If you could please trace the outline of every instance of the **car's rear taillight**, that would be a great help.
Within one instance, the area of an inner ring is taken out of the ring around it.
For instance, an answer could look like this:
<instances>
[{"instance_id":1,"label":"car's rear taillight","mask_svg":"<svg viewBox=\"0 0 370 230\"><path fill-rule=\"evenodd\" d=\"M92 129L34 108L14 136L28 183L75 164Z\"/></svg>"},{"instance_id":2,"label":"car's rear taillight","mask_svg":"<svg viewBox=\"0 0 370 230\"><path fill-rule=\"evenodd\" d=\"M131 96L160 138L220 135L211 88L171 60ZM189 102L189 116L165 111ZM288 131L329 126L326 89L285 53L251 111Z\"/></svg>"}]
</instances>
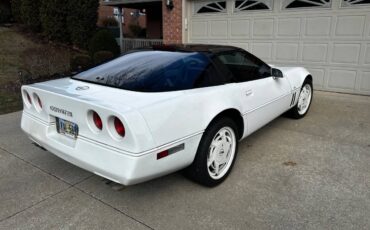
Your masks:
<instances>
[{"instance_id":1,"label":"car's rear taillight","mask_svg":"<svg viewBox=\"0 0 370 230\"><path fill-rule=\"evenodd\" d=\"M114 126L116 131L119 136L124 137L125 135L125 129L123 124L119 118L115 117L114 118Z\"/></svg>"},{"instance_id":2,"label":"car's rear taillight","mask_svg":"<svg viewBox=\"0 0 370 230\"><path fill-rule=\"evenodd\" d=\"M36 95L39 107L42 109L42 103L40 98Z\"/></svg>"},{"instance_id":3,"label":"car's rear taillight","mask_svg":"<svg viewBox=\"0 0 370 230\"><path fill-rule=\"evenodd\" d=\"M42 103L40 98L35 92L33 95L33 101L35 102L34 105L37 111L40 112L42 111L42 106L43 108Z\"/></svg>"},{"instance_id":4,"label":"car's rear taillight","mask_svg":"<svg viewBox=\"0 0 370 230\"><path fill-rule=\"evenodd\" d=\"M24 91L24 93L26 96L27 100L29 104L32 104L32 101L30 96L28 92Z\"/></svg>"},{"instance_id":5,"label":"car's rear taillight","mask_svg":"<svg viewBox=\"0 0 370 230\"><path fill-rule=\"evenodd\" d=\"M101 119L99 115L94 111L93 112L93 120L96 127L100 130L102 130L103 126L102 120Z\"/></svg>"}]
</instances>

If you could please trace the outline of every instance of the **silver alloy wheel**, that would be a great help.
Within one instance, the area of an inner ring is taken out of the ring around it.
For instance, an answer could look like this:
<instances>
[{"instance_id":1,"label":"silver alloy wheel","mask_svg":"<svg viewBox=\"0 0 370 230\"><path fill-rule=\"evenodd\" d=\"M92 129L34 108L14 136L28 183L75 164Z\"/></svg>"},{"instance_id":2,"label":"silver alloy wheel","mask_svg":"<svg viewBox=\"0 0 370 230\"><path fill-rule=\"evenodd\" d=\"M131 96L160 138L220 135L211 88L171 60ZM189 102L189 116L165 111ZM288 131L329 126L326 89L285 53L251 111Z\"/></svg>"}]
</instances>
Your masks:
<instances>
[{"instance_id":1,"label":"silver alloy wheel","mask_svg":"<svg viewBox=\"0 0 370 230\"><path fill-rule=\"evenodd\" d=\"M228 127L224 127L218 131L214 137L210 145L207 157L207 164L208 172L211 178L216 180L221 178L227 173L229 169L232 164L235 154L236 148L236 137L234 132L232 128Z\"/></svg>"},{"instance_id":2,"label":"silver alloy wheel","mask_svg":"<svg viewBox=\"0 0 370 230\"><path fill-rule=\"evenodd\" d=\"M298 99L298 114L302 115L306 113L310 105L312 94L312 88L310 84L306 84L303 86Z\"/></svg>"}]
</instances>

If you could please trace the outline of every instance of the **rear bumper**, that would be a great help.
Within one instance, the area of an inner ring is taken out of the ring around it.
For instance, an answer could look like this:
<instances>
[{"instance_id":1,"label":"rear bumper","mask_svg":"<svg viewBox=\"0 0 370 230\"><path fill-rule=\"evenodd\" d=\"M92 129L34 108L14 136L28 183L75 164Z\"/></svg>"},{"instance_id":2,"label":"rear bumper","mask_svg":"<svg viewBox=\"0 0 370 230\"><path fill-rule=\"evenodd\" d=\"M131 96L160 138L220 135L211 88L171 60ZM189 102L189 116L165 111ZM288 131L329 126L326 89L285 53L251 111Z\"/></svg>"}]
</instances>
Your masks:
<instances>
[{"instance_id":1,"label":"rear bumper","mask_svg":"<svg viewBox=\"0 0 370 230\"><path fill-rule=\"evenodd\" d=\"M130 185L146 181L181 169L191 164L194 159L196 151L202 135L202 133L198 133L187 137L142 153L129 153L80 136L75 140L57 133L56 128L54 123L46 123L27 113L23 112L22 116L21 127L30 139L57 156L77 166L118 183L126 185ZM161 159L157 160L157 153L184 143L184 149Z\"/></svg>"}]
</instances>

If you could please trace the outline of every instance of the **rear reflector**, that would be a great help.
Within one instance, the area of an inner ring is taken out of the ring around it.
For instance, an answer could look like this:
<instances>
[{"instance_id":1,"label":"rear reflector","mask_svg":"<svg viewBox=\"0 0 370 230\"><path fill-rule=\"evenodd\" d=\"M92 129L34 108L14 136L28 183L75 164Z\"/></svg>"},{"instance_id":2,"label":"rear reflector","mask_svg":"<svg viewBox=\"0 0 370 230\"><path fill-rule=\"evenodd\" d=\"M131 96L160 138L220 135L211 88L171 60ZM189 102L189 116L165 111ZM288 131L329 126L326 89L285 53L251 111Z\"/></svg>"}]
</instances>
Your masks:
<instances>
[{"instance_id":1,"label":"rear reflector","mask_svg":"<svg viewBox=\"0 0 370 230\"><path fill-rule=\"evenodd\" d=\"M157 160L161 159L162 158L167 157L169 155L169 151L168 150L164 150L166 151L163 151L157 154Z\"/></svg>"},{"instance_id":2,"label":"rear reflector","mask_svg":"<svg viewBox=\"0 0 370 230\"><path fill-rule=\"evenodd\" d=\"M93 114L93 120L96 127L100 130L102 130L103 124L101 119L99 115L94 111Z\"/></svg>"},{"instance_id":3,"label":"rear reflector","mask_svg":"<svg viewBox=\"0 0 370 230\"><path fill-rule=\"evenodd\" d=\"M167 150L162 151L157 154L157 160L161 159L162 158L166 157L177 152L184 150L184 146L186 145L183 144L179 144L181 145L178 145Z\"/></svg>"}]
</instances>

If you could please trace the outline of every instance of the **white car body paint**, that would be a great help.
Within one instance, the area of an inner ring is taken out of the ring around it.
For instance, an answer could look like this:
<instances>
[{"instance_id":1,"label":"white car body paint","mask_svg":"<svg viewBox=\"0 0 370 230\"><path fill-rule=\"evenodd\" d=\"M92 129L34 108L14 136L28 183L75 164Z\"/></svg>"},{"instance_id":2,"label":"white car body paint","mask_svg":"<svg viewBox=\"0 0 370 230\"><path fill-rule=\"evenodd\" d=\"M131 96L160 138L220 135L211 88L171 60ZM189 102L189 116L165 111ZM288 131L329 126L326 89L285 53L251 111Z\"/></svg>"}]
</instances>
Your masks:
<instances>
[{"instance_id":1,"label":"white car body paint","mask_svg":"<svg viewBox=\"0 0 370 230\"><path fill-rule=\"evenodd\" d=\"M240 112L244 122L244 132L241 139L246 137L295 105L297 100L292 104L293 93L298 93L305 79L309 74L306 69L295 67L276 67L283 71L284 78L278 78L270 77L258 80L241 83L233 83L217 86L178 91L157 93L148 93L136 92L113 88L66 78L28 85L22 87L22 92L24 104L21 126L30 139L59 157L91 172L119 183L126 185L135 184L179 170L188 166L193 162L203 132L214 118L223 111L230 109L234 109ZM77 124L79 128L79 133L76 139L71 138L58 133L56 129L56 116ZM112 115L121 119L126 129L126 134L124 138L115 138L112 134L114 127L110 127L108 120ZM100 132L94 129L88 115L91 110L96 111L100 116L103 122L103 128ZM184 149L161 159L157 160L158 153L184 143ZM58 112L53 107L71 112L72 116ZM37 106L36 93L42 102L42 109ZM25 91L32 97L32 104L28 103Z\"/></svg>"}]
</instances>

